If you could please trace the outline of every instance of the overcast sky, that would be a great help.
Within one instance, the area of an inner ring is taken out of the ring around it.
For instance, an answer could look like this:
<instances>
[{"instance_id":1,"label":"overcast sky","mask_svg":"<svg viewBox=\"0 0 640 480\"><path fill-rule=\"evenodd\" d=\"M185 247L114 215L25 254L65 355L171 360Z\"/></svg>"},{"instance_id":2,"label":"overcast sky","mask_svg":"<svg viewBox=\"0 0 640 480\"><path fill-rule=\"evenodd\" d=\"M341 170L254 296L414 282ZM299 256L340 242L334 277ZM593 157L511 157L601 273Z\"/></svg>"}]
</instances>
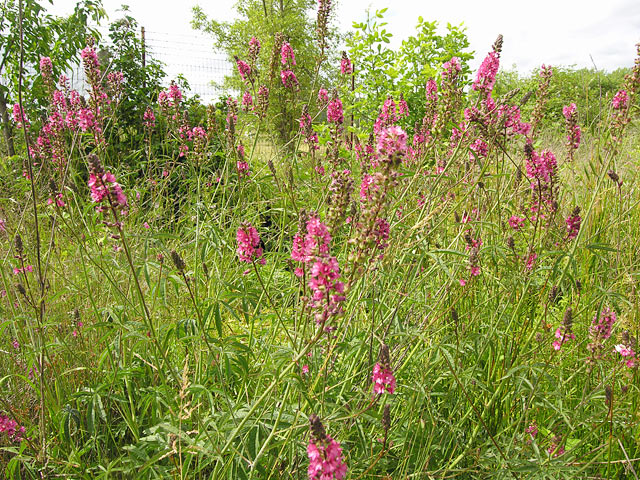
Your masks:
<instances>
[{"instance_id":1,"label":"overcast sky","mask_svg":"<svg viewBox=\"0 0 640 480\"><path fill-rule=\"evenodd\" d=\"M612 70L616 68L632 66L635 56L635 44L640 42L640 0L610 0L606 2L591 0L539 0L535 3L510 0L488 1L469 0L441 1L436 2L399 0L338 0L338 17L342 31L350 29L352 22L364 20L367 6L373 10L388 7L385 17L389 24L386 28L394 35L392 45L398 45L402 39L414 33L418 15L428 21L437 20L441 26L464 23L471 45L477 56L471 67L479 65L498 33L505 35L501 66L509 68L515 65L520 72L527 73L543 64L557 65L596 66L601 69ZM118 18L115 12L123 2L128 4L134 17L149 31L171 34L194 34L190 26L192 6L198 4L211 16L221 20L233 20L235 0L184 0L180 2L165 0L102 0L112 20ZM53 13L66 14L72 10L75 0L54 0ZM183 48L183 54L189 56L189 48Z\"/></svg>"}]
</instances>

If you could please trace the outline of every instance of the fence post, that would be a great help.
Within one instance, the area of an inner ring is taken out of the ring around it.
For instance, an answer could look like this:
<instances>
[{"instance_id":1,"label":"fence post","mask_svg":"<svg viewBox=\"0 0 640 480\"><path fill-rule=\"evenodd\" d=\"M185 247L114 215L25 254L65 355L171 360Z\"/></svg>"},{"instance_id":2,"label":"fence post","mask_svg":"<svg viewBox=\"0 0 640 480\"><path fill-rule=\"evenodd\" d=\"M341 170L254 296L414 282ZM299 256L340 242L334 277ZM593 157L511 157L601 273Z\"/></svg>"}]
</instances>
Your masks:
<instances>
[{"instance_id":1,"label":"fence post","mask_svg":"<svg viewBox=\"0 0 640 480\"><path fill-rule=\"evenodd\" d=\"M143 70L145 69L146 65L146 49L145 32L145 28L143 25L141 28L141 39L142 61L142 66ZM145 86L145 75L143 75L143 84L142 86L144 90Z\"/></svg>"}]
</instances>

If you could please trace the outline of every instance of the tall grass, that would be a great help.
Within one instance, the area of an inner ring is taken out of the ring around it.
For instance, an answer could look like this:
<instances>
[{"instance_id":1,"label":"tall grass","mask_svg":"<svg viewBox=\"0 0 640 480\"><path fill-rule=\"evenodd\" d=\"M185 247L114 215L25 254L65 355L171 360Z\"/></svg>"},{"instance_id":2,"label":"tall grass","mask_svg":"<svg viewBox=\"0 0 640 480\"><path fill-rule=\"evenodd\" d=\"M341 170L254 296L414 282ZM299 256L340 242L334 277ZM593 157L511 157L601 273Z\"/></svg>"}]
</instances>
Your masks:
<instances>
[{"instance_id":1,"label":"tall grass","mask_svg":"<svg viewBox=\"0 0 640 480\"><path fill-rule=\"evenodd\" d=\"M162 95L148 130L165 153L140 145L147 159L131 168L109 146L121 83L94 63L95 50L88 46L82 53L93 87L86 103L71 104L72 95L42 71L52 97L49 115L40 132L15 110L32 148L29 158L3 162L1 212L2 285L0 411L5 425L24 426L24 433L0 430L0 461L5 478L187 478L244 479L309 478L308 443L323 446L327 434L340 445L347 478L637 478L639 446L637 361L638 313L637 278L640 266L637 127L627 124L637 114L640 63L625 82L628 102L608 107L598 135L586 133L569 161L564 138L548 138L529 125L541 119L519 118L519 93L491 97L502 41L495 44L469 92L463 91L454 60L446 64L439 80L427 86L432 98L421 127L403 126L403 107L388 99L375 126L351 125L337 90L327 100L311 98L312 112L329 111L326 124L315 117L283 147L254 151L266 110L241 111L231 98L225 111L212 112L199 131L184 114L181 91L174 85ZM289 76L285 87L277 77L247 79L247 89L255 96L260 85L287 90L303 112ZM94 117L84 125L58 120L56 111ZM535 101L544 114L544 87ZM300 257L291 252L305 244ZM22 176L23 163L33 170Z\"/></svg>"}]
</instances>

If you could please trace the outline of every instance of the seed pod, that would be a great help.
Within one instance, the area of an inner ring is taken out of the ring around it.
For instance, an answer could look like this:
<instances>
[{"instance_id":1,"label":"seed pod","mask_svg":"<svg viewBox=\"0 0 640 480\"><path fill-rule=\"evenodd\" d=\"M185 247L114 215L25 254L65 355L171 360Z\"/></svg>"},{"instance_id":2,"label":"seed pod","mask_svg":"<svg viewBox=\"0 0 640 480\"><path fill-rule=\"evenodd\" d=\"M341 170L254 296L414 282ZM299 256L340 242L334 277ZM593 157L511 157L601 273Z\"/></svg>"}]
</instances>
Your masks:
<instances>
[{"instance_id":1,"label":"seed pod","mask_svg":"<svg viewBox=\"0 0 640 480\"><path fill-rule=\"evenodd\" d=\"M182 258L179 253L175 250L170 251L171 258L177 270L182 273L185 270L186 266Z\"/></svg>"},{"instance_id":2,"label":"seed pod","mask_svg":"<svg viewBox=\"0 0 640 480\"><path fill-rule=\"evenodd\" d=\"M269 169L276 180L277 180L277 173L273 162L270 158L267 163Z\"/></svg>"},{"instance_id":3,"label":"seed pod","mask_svg":"<svg viewBox=\"0 0 640 480\"><path fill-rule=\"evenodd\" d=\"M390 366L390 356L389 347L385 344L383 344L380 349L379 356L379 361L382 367L385 368L389 368Z\"/></svg>"},{"instance_id":4,"label":"seed pod","mask_svg":"<svg viewBox=\"0 0 640 480\"><path fill-rule=\"evenodd\" d=\"M324 427L321 422L319 417L315 414L311 414L309 417L311 435L315 442L323 442L326 437L326 433Z\"/></svg>"},{"instance_id":5,"label":"seed pod","mask_svg":"<svg viewBox=\"0 0 640 480\"><path fill-rule=\"evenodd\" d=\"M22 256L24 249L23 242L20 235L16 233L14 240L15 249L18 256Z\"/></svg>"},{"instance_id":6,"label":"seed pod","mask_svg":"<svg viewBox=\"0 0 640 480\"><path fill-rule=\"evenodd\" d=\"M532 97L533 93L532 91L529 91L525 93L520 102L520 107L524 106L530 99Z\"/></svg>"},{"instance_id":7,"label":"seed pod","mask_svg":"<svg viewBox=\"0 0 640 480\"><path fill-rule=\"evenodd\" d=\"M206 262L202 262L202 268L206 278L209 278L209 270L207 265Z\"/></svg>"},{"instance_id":8,"label":"seed pod","mask_svg":"<svg viewBox=\"0 0 640 480\"><path fill-rule=\"evenodd\" d=\"M104 171L100 161L97 155L93 154L88 155L89 171L95 175L100 175L104 173Z\"/></svg>"},{"instance_id":9,"label":"seed pod","mask_svg":"<svg viewBox=\"0 0 640 480\"><path fill-rule=\"evenodd\" d=\"M568 307L565 312L562 323L565 329L565 334L567 334L571 333L572 329L573 320L572 319L572 311L571 307Z\"/></svg>"},{"instance_id":10,"label":"seed pod","mask_svg":"<svg viewBox=\"0 0 640 480\"><path fill-rule=\"evenodd\" d=\"M390 416L390 405L386 404L383 411L382 420L382 425L385 432L389 431L391 421Z\"/></svg>"},{"instance_id":11,"label":"seed pod","mask_svg":"<svg viewBox=\"0 0 640 480\"><path fill-rule=\"evenodd\" d=\"M496 53L500 54L502 49L503 43L503 35L501 34L499 34L494 43L492 47L493 47L493 49Z\"/></svg>"}]
</instances>

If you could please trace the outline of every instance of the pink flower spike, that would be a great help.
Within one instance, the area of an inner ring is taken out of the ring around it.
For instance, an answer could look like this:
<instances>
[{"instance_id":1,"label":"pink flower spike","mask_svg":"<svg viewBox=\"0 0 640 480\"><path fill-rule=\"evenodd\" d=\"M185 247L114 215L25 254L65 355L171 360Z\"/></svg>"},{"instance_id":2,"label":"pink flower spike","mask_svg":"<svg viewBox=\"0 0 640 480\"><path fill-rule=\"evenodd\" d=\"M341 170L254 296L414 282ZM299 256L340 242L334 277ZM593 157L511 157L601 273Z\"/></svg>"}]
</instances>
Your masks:
<instances>
[{"instance_id":1,"label":"pink flower spike","mask_svg":"<svg viewBox=\"0 0 640 480\"><path fill-rule=\"evenodd\" d=\"M629 357L635 355L635 352L629 347L623 344L619 344L615 346L615 350L622 356L625 357Z\"/></svg>"},{"instance_id":2,"label":"pink flower spike","mask_svg":"<svg viewBox=\"0 0 640 480\"><path fill-rule=\"evenodd\" d=\"M318 416L313 414L309 416L311 433L307 450L309 460L308 475L308 480L342 480L346 477L347 466L344 460L340 444L327 434Z\"/></svg>"},{"instance_id":3,"label":"pink flower spike","mask_svg":"<svg viewBox=\"0 0 640 480\"><path fill-rule=\"evenodd\" d=\"M242 80L245 81L247 80L251 72L251 67L244 61L236 58L236 62L237 68Z\"/></svg>"},{"instance_id":4,"label":"pink flower spike","mask_svg":"<svg viewBox=\"0 0 640 480\"><path fill-rule=\"evenodd\" d=\"M387 392L391 394L395 393L396 384L396 380L390 368L384 368L380 363L376 363L373 370L372 380L374 385L373 390L375 394L381 394Z\"/></svg>"},{"instance_id":5,"label":"pink flower spike","mask_svg":"<svg viewBox=\"0 0 640 480\"><path fill-rule=\"evenodd\" d=\"M536 261L538 257L538 255L534 252L532 253L531 253L527 259L525 266L525 267L528 271L532 271L534 269Z\"/></svg>"},{"instance_id":6,"label":"pink flower spike","mask_svg":"<svg viewBox=\"0 0 640 480\"><path fill-rule=\"evenodd\" d=\"M490 95L496 82L496 77L499 67L499 55L496 51L492 51L487 56L482 63L477 73L476 79L472 86L473 90L482 92L486 96Z\"/></svg>"},{"instance_id":7,"label":"pink flower spike","mask_svg":"<svg viewBox=\"0 0 640 480\"><path fill-rule=\"evenodd\" d=\"M298 87L299 82L294 72L290 70L281 70L281 80L283 84L286 88L291 88Z\"/></svg>"},{"instance_id":8,"label":"pink flower spike","mask_svg":"<svg viewBox=\"0 0 640 480\"><path fill-rule=\"evenodd\" d=\"M291 65L295 66L296 64L295 56L292 48L290 44L284 41L281 48L281 62L283 66L287 65L288 60L291 59Z\"/></svg>"},{"instance_id":9,"label":"pink flower spike","mask_svg":"<svg viewBox=\"0 0 640 480\"><path fill-rule=\"evenodd\" d=\"M404 155L407 150L407 135L399 126L392 126L381 131L378 142L378 149L379 153L388 157L391 157L395 155Z\"/></svg>"},{"instance_id":10,"label":"pink flower spike","mask_svg":"<svg viewBox=\"0 0 640 480\"><path fill-rule=\"evenodd\" d=\"M318 92L318 99L319 103L324 104L328 103L329 101L329 96L328 91L324 88L320 88Z\"/></svg>"},{"instance_id":11,"label":"pink flower spike","mask_svg":"<svg viewBox=\"0 0 640 480\"><path fill-rule=\"evenodd\" d=\"M347 55L343 50L342 54L341 65L341 74L344 75L351 75L353 72L353 67L350 60Z\"/></svg>"},{"instance_id":12,"label":"pink flower spike","mask_svg":"<svg viewBox=\"0 0 640 480\"><path fill-rule=\"evenodd\" d=\"M522 227L525 221L525 218L520 217L516 216L511 216L508 222L511 227L512 228L517 231L519 231Z\"/></svg>"},{"instance_id":13,"label":"pink flower spike","mask_svg":"<svg viewBox=\"0 0 640 480\"><path fill-rule=\"evenodd\" d=\"M263 250L260 246L260 238L256 229L249 222L244 222L241 227L237 230L236 238L238 243L237 252L239 258L241 262L251 263L256 260L261 264L265 264L266 261L263 256Z\"/></svg>"},{"instance_id":14,"label":"pink flower spike","mask_svg":"<svg viewBox=\"0 0 640 480\"><path fill-rule=\"evenodd\" d=\"M344 119L343 112L343 106L341 100L338 98L334 98L329 104L327 110L327 118L330 123L334 123L339 124L343 123Z\"/></svg>"},{"instance_id":15,"label":"pink flower spike","mask_svg":"<svg viewBox=\"0 0 640 480\"><path fill-rule=\"evenodd\" d=\"M612 105L615 110L620 110L626 108L628 104L629 98L626 90L619 90L613 98Z\"/></svg>"}]
</instances>

